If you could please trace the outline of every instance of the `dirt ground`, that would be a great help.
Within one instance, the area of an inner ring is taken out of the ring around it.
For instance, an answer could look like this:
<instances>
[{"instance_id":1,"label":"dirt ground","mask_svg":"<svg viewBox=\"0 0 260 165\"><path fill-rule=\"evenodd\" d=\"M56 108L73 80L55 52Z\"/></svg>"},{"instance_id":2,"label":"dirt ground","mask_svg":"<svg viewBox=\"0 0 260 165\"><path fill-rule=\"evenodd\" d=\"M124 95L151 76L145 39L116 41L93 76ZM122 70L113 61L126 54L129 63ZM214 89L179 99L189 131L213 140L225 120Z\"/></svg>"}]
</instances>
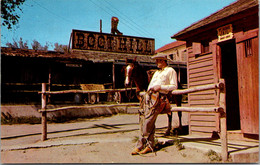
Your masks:
<instances>
[{"instance_id":1,"label":"dirt ground","mask_svg":"<svg viewBox=\"0 0 260 165\"><path fill-rule=\"evenodd\" d=\"M59 141L62 142L68 140L76 142L77 141L87 140L88 143L85 142L81 144L77 143L67 145L49 146L45 148L35 148L16 150L5 150L1 151L1 162L4 163L212 163L212 159L206 154L194 148L186 148L180 149L177 144L178 140L173 135L171 141L162 141L161 137L166 128L156 129L156 138L159 142L159 144L156 153L151 153L143 155L137 155L133 156L130 154L135 145L139 133L138 125L133 125L134 129L129 128L118 131L110 132L101 131L100 133L96 133L85 135L69 136L65 137L59 136L48 139L48 142L55 142ZM119 116L120 120L116 121L116 122L132 118L137 118L134 116ZM110 118L107 122L111 123L117 119L115 118ZM101 120L96 122L104 123L106 122ZM50 126L55 127L55 123ZM8 140L6 140L5 144L8 144ZM79 123L76 125L82 124L86 124L84 123ZM116 128L115 124L113 127Z\"/></svg>"},{"instance_id":2,"label":"dirt ground","mask_svg":"<svg viewBox=\"0 0 260 165\"><path fill-rule=\"evenodd\" d=\"M184 149L180 150L174 145L166 146L168 145L163 146L160 150L155 153L151 153L144 155L139 155L133 156L130 154L135 145L134 141L124 141L121 136L123 134L133 134L133 132L129 133L124 133L109 135L105 135L110 139L115 139L113 140L104 140L100 142L88 143L89 144L71 145L61 146L45 148L34 149L18 150L1 152L1 157L2 163L207 163L211 161L208 156L198 150L194 149ZM100 138L99 136L95 136L91 138ZM117 141L117 137L119 140Z\"/></svg>"}]
</instances>

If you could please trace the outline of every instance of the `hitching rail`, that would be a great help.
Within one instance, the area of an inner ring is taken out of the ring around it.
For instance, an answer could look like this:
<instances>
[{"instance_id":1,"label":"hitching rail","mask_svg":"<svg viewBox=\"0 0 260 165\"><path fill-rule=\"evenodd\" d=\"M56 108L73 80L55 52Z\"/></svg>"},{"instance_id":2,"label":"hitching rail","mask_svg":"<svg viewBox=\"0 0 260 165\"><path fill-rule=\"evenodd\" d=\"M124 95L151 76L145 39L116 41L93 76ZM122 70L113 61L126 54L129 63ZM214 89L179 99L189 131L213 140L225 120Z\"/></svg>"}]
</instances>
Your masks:
<instances>
[{"instance_id":1,"label":"hitching rail","mask_svg":"<svg viewBox=\"0 0 260 165\"><path fill-rule=\"evenodd\" d=\"M72 106L62 107L51 109L47 109L47 95L55 94L59 94L78 93L95 93L114 92L120 92L128 90L134 90L137 88L131 88L117 89L113 89L95 90L72 90L54 91L46 91L46 87L47 83L42 83L42 91L38 93L41 94L41 109L37 110L41 113L42 134L41 141L47 140L47 113L49 112L53 112L61 110L69 109L74 108L82 108L87 106ZM119 104L117 105L113 105L116 106L124 106L129 104ZM131 103L130 105L132 105Z\"/></svg>"},{"instance_id":2,"label":"hitching rail","mask_svg":"<svg viewBox=\"0 0 260 165\"><path fill-rule=\"evenodd\" d=\"M220 79L219 82L220 83L206 85L193 87L186 89L180 90L176 90L172 91L172 94L175 95L185 94L190 93L208 90L216 90L218 89L219 91L217 107L173 107L172 106L171 111L176 112L176 111L195 112L215 112L220 113L220 133L221 145L222 153L221 151L222 160L225 161L228 159L228 153L227 138L227 134L226 115L226 96L225 83L224 79Z\"/></svg>"},{"instance_id":3,"label":"hitching rail","mask_svg":"<svg viewBox=\"0 0 260 165\"><path fill-rule=\"evenodd\" d=\"M209 90L217 90L218 88L219 92L218 105L214 107L172 107L171 111L176 112L176 111L193 112L215 112L220 113L220 126L221 130L220 133L222 153L222 161L226 161L228 157L227 138L226 114L226 104L225 102L226 98L225 87L225 83L224 79L220 79L219 83L212 84L193 87L186 89L175 90L171 92L173 95L177 95L190 93ZM127 90L131 90L135 88L127 89L115 89L95 90L87 91L81 90L77 90L55 91L46 91L46 83L42 83L42 92L38 93L42 95L42 108L38 111L42 113L42 140L46 140L47 138L47 121L46 114L47 112L51 112L59 110L67 109L72 107L62 107L57 109L51 109L47 110L46 107L46 96L52 94L78 93L92 93L113 92L119 92ZM84 106L75 106L71 108L82 108Z\"/></svg>"}]
</instances>

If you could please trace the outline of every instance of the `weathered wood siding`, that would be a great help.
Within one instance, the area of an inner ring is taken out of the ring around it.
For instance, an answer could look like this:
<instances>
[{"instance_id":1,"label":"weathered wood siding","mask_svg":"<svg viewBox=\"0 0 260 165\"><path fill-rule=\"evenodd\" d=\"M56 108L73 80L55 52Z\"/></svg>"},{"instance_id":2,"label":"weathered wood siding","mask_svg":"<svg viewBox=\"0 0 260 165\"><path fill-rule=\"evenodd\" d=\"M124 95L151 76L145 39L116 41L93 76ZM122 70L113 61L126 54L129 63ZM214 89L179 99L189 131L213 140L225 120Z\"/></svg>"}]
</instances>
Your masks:
<instances>
[{"instance_id":1,"label":"weathered wood siding","mask_svg":"<svg viewBox=\"0 0 260 165\"><path fill-rule=\"evenodd\" d=\"M189 54L187 67L188 77L188 87L192 87L200 85L205 85L215 83L215 79L214 75L216 71L214 69L213 58L213 54L212 52L201 54L195 55L193 52L195 48L191 47L187 49ZM196 113L189 113L189 133L192 134L211 136L213 131L219 131L219 122L217 113L205 113L200 112ZM204 91L188 94L188 100L189 106L197 106L201 107L214 106L216 102L216 94L215 90L210 90L208 91Z\"/></svg>"},{"instance_id":2,"label":"weathered wood siding","mask_svg":"<svg viewBox=\"0 0 260 165\"><path fill-rule=\"evenodd\" d=\"M258 29L237 35L236 43L237 41L237 53L238 73L239 99L240 105L239 103L240 108L241 124L241 132L249 134L259 134L259 77L259 57L258 53L259 51L259 47ZM251 43L251 55L246 55L245 44L249 40Z\"/></svg>"}]
</instances>

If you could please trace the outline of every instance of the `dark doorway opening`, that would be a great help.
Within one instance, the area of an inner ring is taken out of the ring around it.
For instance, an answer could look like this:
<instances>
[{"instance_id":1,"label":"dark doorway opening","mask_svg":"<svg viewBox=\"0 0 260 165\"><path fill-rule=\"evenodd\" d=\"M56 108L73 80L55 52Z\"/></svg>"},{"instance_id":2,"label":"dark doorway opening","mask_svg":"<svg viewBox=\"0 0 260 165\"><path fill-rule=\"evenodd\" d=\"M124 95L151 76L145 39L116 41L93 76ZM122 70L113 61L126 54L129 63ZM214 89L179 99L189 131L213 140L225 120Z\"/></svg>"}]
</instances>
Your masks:
<instances>
[{"instance_id":1,"label":"dark doorway opening","mask_svg":"<svg viewBox=\"0 0 260 165\"><path fill-rule=\"evenodd\" d=\"M238 81L237 69L236 48L236 44L234 40L231 40L231 41L220 44L221 52L221 60L222 64L221 67L221 78L225 78L226 88L226 101L227 121L227 129L230 130L240 130L240 121L239 102Z\"/></svg>"}]
</instances>

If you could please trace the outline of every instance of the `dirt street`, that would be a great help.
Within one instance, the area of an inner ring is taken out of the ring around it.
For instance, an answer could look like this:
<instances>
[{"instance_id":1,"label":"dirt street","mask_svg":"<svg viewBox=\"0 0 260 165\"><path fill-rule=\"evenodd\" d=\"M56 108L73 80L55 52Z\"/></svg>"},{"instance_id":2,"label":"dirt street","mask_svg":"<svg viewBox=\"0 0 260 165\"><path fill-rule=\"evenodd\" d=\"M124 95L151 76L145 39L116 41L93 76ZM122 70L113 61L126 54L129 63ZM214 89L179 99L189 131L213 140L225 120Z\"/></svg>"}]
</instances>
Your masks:
<instances>
[{"instance_id":1,"label":"dirt street","mask_svg":"<svg viewBox=\"0 0 260 165\"><path fill-rule=\"evenodd\" d=\"M1 162L4 163L207 163L211 162L210 157L204 153L196 149L186 148L179 150L176 137L172 136L166 140L162 136L163 133L167 124L165 115L160 115L156 123L157 128L156 133L156 138L159 142L159 146L156 153L151 153L144 155L133 156L130 154L135 145L135 142L139 133L138 126L138 118L136 114L134 115L117 115L110 117L100 118L93 120L86 120L74 123L54 124L48 124L48 132L52 132L48 136L48 140L44 142L39 141L40 139L40 134L35 133L30 136L21 136L14 138L10 138L15 126L1 126L3 134L9 137L1 141L2 150L1 151ZM25 149L13 150L4 150L2 148L18 144L26 145L31 144L46 144L45 147L29 147ZM34 125L23 125L19 130L28 128ZM14 127L7 133L3 133L9 128ZM65 132L61 131L62 127L66 127ZM73 128L69 126L74 125ZM16 131L17 134L20 131ZM69 135L68 132L72 132Z\"/></svg>"}]
</instances>

